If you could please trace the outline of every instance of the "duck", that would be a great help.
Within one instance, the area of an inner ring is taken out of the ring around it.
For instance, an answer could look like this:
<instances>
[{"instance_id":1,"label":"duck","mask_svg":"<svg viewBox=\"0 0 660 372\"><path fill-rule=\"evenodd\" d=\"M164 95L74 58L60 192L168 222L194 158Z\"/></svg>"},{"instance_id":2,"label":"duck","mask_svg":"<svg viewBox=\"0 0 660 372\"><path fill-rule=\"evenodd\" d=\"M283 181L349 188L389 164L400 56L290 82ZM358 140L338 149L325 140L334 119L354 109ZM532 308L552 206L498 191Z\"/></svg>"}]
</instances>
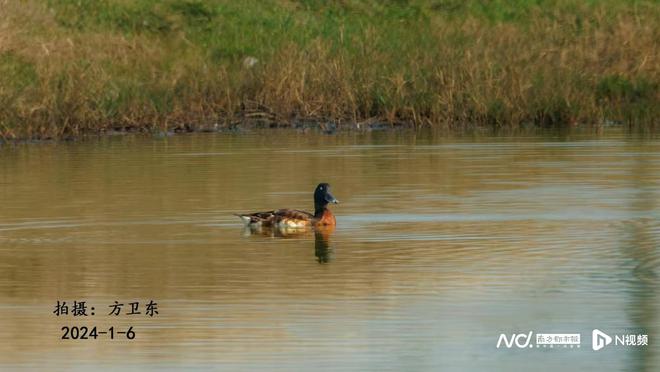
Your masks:
<instances>
[{"instance_id":1,"label":"duck","mask_svg":"<svg viewBox=\"0 0 660 372\"><path fill-rule=\"evenodd\" d=\"M328 208L328 204L337 204L340 202L330 193L330 185L327 183L319 183L314 192L314 213L293 209L282 209L263 212L259 212L240 214L235 214L249 227L266 227L289 228L300 228L326 226L336 226L336 218Z\"/></svg>"}]
</instances>

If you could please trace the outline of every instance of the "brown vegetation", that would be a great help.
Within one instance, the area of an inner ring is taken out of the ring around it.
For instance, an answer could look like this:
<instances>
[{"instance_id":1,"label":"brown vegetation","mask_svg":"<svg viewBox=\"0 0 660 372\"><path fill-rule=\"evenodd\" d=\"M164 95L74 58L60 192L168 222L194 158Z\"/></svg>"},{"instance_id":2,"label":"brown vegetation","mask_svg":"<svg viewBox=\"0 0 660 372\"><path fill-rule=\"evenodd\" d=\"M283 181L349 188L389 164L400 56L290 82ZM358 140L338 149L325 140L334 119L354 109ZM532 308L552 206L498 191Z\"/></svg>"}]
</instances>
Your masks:
<instances>
[{"instance_id":1,"label":"brown vegetation","mask_svg":"<svg viewBox=\"0 0 660 372\"><path fill-rule=\"evenodd\" d=\"M500 1L479 8L471 2L437 1L412 1L404 5L348 1L332 6L312 1L230 2L221 0L206 2L172 0L159 3L110 1L84 3L74 1L0 0L0 133L3 138L57 138L115 130L189 130L222 128L246 121L285 126L305 122L323 123L331 121L343 126L374 122L446 127L535 125L549 126L616 123L649 126L657 125L660 109L658 48L660 11L651 1L610 2L587 5L580 1L557 0L541 6L520 0L510 11ZM247 56L259 61L249 68L243 62Z\"/></svg>"}]
</instances>

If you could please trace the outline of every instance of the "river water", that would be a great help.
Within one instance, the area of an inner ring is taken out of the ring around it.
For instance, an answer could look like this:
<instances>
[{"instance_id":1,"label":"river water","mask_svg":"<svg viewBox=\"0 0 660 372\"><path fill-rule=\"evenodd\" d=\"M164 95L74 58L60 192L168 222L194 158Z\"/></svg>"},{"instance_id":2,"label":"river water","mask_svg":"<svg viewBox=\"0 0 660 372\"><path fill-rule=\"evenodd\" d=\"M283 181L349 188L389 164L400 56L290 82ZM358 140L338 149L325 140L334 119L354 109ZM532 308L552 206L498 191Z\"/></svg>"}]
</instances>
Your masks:
<instances>
[{"instance_id":1,"label":"river water","mask_svg":"<svg viewBox=\"0 0 660 372\"><path fill-rule=\"evenodd\" d=\"M128 136L69 143L4 146L0 150L0 369L97 370L331 370L384 371L581 370L660 371L660 140L617 131L503 136L473 135L454 136L393 131L327 134L272 130L233 134L198 134L159 138ZM331 206L339 223L334 231L250 235L232 213L286 208L313 209L312 192L318 182L329 182L340 204ZM496 347L501 334L580 333L580 347ZM592 329L615 335L647 335L647 346L609 344L597 352L592 349ZM100 331L134 331L134 340L120 334L64 340L62 327L83 327ZM87 315L72 315L74 301L87 304ZM55 315L57 301L68 303L69 314ZM146 314L149 301L155 302L158 313ZM124 304L119 315L111 315L114 303ZM140 314L128 314L134 302Z\"/></svg>"}]
</instances>

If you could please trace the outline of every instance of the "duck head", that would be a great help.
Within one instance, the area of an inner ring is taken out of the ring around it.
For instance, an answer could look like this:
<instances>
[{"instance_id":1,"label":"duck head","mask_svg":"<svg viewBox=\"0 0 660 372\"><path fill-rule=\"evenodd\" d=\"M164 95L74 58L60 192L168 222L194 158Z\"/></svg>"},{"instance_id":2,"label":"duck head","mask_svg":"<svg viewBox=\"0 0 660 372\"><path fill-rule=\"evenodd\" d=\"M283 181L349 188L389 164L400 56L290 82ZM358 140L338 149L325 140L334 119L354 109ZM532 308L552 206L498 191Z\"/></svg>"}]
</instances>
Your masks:
<instances>
[{"instance_id":1,"label":"duck head","mask_svg":"<svg viewBox=\"0 0 660 372\"><path fill-rule=\"evenodd\" d=\"M329 203L338 204L338 200L330 193L330 185L327 183L320 183L316 188L314 193L314 197L315 209L318 210L325 208Z\"/></svg>"}]
</instances>

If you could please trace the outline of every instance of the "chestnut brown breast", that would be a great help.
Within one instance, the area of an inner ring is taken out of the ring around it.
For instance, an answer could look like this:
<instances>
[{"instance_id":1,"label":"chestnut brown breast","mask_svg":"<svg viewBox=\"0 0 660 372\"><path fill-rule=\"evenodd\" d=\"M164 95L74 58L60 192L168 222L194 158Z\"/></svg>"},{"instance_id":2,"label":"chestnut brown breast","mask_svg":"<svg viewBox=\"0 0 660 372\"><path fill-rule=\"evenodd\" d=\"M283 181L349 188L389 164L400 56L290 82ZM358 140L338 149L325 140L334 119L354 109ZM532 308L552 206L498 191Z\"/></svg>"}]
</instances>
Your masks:
<instances>
[{"instance_id":1,"label":"chestnut brown breast","mask_svg":"<svg viewBox=\"0 0 660 372\"><path fill-rule=\"evenodd\" d=\"M316 221L316 225L331 226L332 226L336 225L336 221L335 217L331 212L329 209L325 209L321 217Z\"/></svg>"}]
</instances>

